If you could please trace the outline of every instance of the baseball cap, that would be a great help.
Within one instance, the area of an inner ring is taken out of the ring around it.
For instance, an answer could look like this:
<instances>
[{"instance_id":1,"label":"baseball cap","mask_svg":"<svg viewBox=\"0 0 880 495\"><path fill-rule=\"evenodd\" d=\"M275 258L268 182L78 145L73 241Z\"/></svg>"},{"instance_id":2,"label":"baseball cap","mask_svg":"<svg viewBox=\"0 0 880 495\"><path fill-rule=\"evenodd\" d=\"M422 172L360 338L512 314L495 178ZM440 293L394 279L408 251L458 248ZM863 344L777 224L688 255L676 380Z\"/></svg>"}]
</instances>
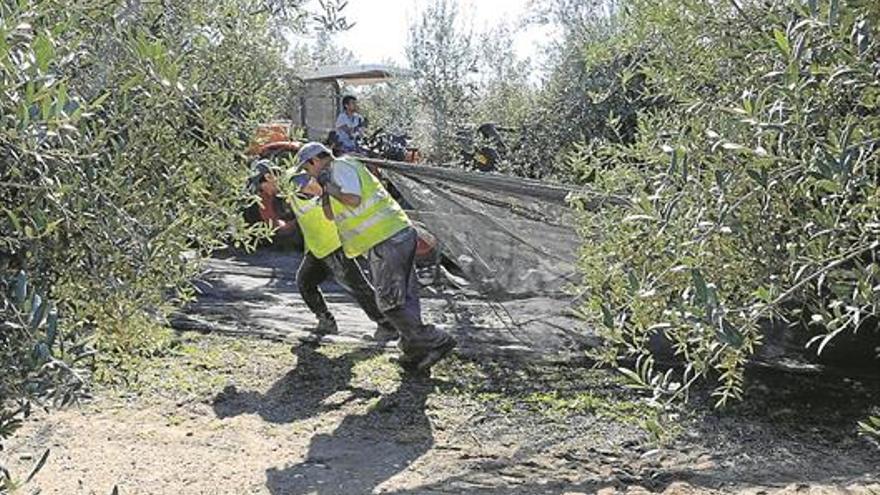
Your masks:
<instances>
[{"instance_id":1,"label":"baseball cap","mask_svg":"<svg viewBox=\"0 0 880 495\"><path fill-rule=\"evenodd\" d=\"M319 142L308 142L300 149L295 158L296 170L302 170L305 163L322 153L326 153L332 156L332 153L326 146Z\"/></svg>"},{"instance_id":2,"label":"baseball cap","mask_svg":"<svg viewBox=\"0 0 880 495\"><path fill-rule=\"evenodd\" d=\"M279 171L278 167L271 161L267 159L261 159L255 161L252 163L250 173L248 179L248 188L253 192L257 191L260 183L265 175L271 172L278 173Z\"/></svg>"}]
</instances>

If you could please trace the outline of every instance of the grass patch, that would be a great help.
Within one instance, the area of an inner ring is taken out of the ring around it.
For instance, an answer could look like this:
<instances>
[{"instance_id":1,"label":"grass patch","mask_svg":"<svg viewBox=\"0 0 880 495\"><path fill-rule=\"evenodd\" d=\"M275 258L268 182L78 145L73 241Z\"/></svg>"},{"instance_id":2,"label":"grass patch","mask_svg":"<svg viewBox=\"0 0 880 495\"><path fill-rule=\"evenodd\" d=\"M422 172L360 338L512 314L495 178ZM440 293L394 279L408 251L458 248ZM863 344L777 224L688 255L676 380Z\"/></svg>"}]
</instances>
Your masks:
<instances>
[{"instance_id":1,"label":"grass patch","mask_svg":"<svg viewBox=\"0 0 880 495\"><path fill-rule=\"evenodd\" d=\"M675 437L678 430L673 421L667 418L662 409L654 405L627 387L624 379L618 374L608 370L566 364L511 361L483 361L455 358L445 361L435 372L435 376L439 375L447 382L445 388L448 393L478 404L488 412L508 416L521 413L536 414L547 420L563 422L574 416L590 415L643 430L653 442L663 443Z\"/></svg>"},{"instance_id":2,"label":"grass patch","mask_svg":"<svg viewBox=\"0 0 880 495\"><path fill-rule=\"evenodd\" d=\"M107 389L126 396L161 397L173 400L208 400L231 382L250 387L260 387L284 372L285 367L291 367L293 360L287 345L253 339L241 339L192 333L176 334L167 351L158 356L138 358L135 372L130 375L124 385L116 382L104 383Z\"/></svg>"},{"instance_id":3,"label":"grass patch","mask_svg":"<svg viewBox=\"0 0 880 495\"><path fill-rule=\"evenodd\" d=\"M384 350L359 349L338 345L323 345L317 348L301 349L292 355L288 344L252 339L183 333L176 335L170 350L163 355L142 360L136 379L122 392L127 396L156 397L176 401L209 401L230 384L245 390L266 390L281 377L301 364L314 368L315 380L337 379L339 391L358 389L377 392L382 395L363 399L361 406L368 412L380 407L382 396L392 393L401 385L401 370ZM432 373L436 385L431 403L443 409L467 403L491 413L511 416L523 414L536 415L549 421L563 421L574 416L594 415L606 420L640 428L658 443L675 437L675 426L655 407L627 388L621 377L611 371L553 363L540 363L496 360L482 361L453 356L437 365ZM349 403L342 395L339 403Z\"/></svg>"},{"instance_id":4,"label":"grass patch","mask_svg":"<svg viewBox=\"0 0 880 495\"><path fill-rule=\"evenodd\" d=\"M400 382L401 378L401 374L399 369L396 364L392 363L387 354L380 353L354 363L352 372L353 376L351 381L351 385L363 388L377 390L384 393L392 391Z\"/></svg>"}]
</instances>

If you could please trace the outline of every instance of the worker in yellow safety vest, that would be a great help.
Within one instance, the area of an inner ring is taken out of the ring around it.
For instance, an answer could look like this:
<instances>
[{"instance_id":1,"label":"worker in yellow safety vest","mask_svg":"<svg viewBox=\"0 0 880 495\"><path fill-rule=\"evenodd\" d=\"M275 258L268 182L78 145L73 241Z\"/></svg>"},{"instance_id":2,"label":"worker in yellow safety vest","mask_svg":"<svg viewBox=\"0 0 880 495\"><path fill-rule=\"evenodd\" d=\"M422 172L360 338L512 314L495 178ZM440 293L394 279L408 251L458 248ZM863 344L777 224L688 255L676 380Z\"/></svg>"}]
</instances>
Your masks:
<instances>
[{"instance_id":1,"label":"worker in yellow safety vest","mask_svg":"<svg viewBox=\"0 0 880 495\"><path fill-rule=\"evenodd\" d=\"M296 275L297 286L306 305L318 317L318 325L312 330L319 335L338 333L338 327L334 316L329 310L319 286L332 275L338 284L354 298L370 319L378 324L373 338L385 341L397 339L397 332L377 306L373 288L365 278L356 261L345 256L334 223L326 218L322 210L320 186L305 174L301 174L297 177L288 177L281 181L281 192L290 204L304 241L304 254ZM269 159L258 160L257 165L267 170L273 177L279 170ZM298 187L295 194L286 186L292 182L301 184L305 187Z\"/></svg>"},{"instance_id":2,"label":"worker in yellow safety vest","mask_svg":"<svg viewBox=\"0 0 880 495\"><path fill-rule=\"evenodd\" d=\"M379 181L361 162L350 156L336 158L322 143L312 142L302 146L295 159L299 168L317 180L323 190L322 205L326 218L334 220L345 255L350 258L367 256L378 307L396 329L400 337L399 346L403 353L400 364L407 371L425 373L456 346L456 340L445 332L422 322L417 280L415 270L416 231L406 214Z\"/></svg>"}]
</instances>

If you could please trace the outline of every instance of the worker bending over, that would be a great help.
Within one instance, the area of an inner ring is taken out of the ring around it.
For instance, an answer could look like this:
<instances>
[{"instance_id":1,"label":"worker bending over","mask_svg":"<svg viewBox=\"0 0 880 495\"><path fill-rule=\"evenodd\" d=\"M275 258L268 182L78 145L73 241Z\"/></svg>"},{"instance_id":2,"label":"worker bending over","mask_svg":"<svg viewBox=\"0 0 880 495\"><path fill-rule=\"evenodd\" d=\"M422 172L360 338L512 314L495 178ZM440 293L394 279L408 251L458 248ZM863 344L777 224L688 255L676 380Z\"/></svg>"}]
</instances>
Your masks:
<instances>
[{"instance_id":1,"label":"worker bending over","mask_svg":"<svg viewBox=\"0 0 880 495\"><path fill-rule=\"evenodd\" d=\"M302 174L297 179L302 186L296 195L287 191L285 186L290 183L290 179L282 181L282 191L291 206L304 241L304 256L297 272L296 280L301 295L308 308L319 318L315 331L319 335L337 333L338 329L334 316L330 312L319 286L332 275L338 284L354 298L370 319L377 323L377 328L374 338L386 341L397 337L397 333L376 305L375 293L354 260L344 256L334 222L327 220L321 206L321 188L306 175ZM266 159L258 161L257 166L270 171L277 170L272 162ZM274 175L274 171L266 175Z\"/></svg>"},{"instance_id":2,"label":"worker bending over","mask_svg":"<svg viewBox=\"0 0 880 495\"><path fill-rule=\"evenodd\" d=\"M351 157L335 158L325 146L315 141L303 146L295 158L299 168L315 178L324 191L323 208L326 216L335 222L344 253L349 258L365 255L368 261L379 308L397 330L400 337L399 346L404 355L399 362L405 370L424 373L453 349L457 343L450 335L422 322L415 266L417 234L406 214L377 179L363 164Z\"/></svg>"}]
</instances>

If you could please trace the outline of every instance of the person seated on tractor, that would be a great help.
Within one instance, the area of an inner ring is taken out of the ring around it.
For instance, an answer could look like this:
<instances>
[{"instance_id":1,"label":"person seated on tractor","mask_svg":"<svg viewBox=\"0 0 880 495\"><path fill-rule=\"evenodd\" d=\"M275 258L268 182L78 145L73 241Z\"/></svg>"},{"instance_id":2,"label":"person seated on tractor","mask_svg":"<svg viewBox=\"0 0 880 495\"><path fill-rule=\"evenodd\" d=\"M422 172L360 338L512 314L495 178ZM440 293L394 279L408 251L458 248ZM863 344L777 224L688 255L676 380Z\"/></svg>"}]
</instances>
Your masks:
<instances>
[{"instance_id":1,"label":"person seated on tractor","mask_svg":"<svg viewBox=\"0 0 880 495\"><path fill-rule=\"evenodd\" d=\"M272 161L265 159L260 159L253 163L248 183L248 188L251 193L259 196L259 203L251 206L245 215L247 220L251 223L261 221L276 229L273 235L272 244L281 247L291 247L295 249L303 249L303 240L297 224L295 215L281 197L278 182L279 169L273 166Z\"/></svg>"},{"instance_id":2,"label":"person seated on tractor","mask_svg":"<svg viewBox=\"0 0 880 495\"><path fill-rule=\"evenodd\" d=\"M342 98L343 111L339 113L335 125L336 135L339 145L339 151L345 153L360 152L359 140L363 137L363 133L366 127L366 119L358 113L357 99L353 95L348 95Z\"/></svg>"}]
</instances>

